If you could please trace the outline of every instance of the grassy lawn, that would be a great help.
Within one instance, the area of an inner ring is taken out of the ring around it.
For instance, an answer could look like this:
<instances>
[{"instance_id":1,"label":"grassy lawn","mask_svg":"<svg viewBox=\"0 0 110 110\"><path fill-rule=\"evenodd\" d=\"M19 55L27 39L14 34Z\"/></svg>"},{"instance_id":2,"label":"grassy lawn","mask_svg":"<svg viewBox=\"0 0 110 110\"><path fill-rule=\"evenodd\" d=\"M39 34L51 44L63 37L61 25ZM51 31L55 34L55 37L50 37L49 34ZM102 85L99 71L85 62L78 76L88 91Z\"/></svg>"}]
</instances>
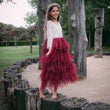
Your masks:
<instances>
[{"instance_id":1,"label":"grassy lawn","mask_svg":"<svg viewBox=\"0 0 110 110\"><path fill-rule=\"evenodd\" d=\"M3 76L3 71L11 64L17 61L24 59L35 57L39 55L39 49L38 45L34 45L33 48L33 52L31 55L30 50L30 46L18 46L17 48L13 46L4 47L0 47L0 76ZM110 54L110 48L104 47L103 48L103 52L109 52ZM94 49L92 48L90 49L88 49L88 53L93 53L94 51Z\"/></svg>"},{"instance_id":2,"label":"grassy lawn","mask_svg":"<svg viewBox=\"0 0 110 110\"><path fill-rule=\"evenodd\" d=\"M103 52L106 53L110 53L110 47L103 47ZM93 53L94 52L94 48L88 48L88 53Z\"/></svg>"},{"instance_id":3,"label":"grassy lawn","mask_svg":"<svg viewBox=\"0 0 110 110\"><path fill-rule=\"evenodd\" d=\"M3 74L3 71L11 64L17 61L24 59L35 57L39 55L39 50L38 52L39 48L38 50L38 45L34 45L33 48L33 52L31 55L30 50L30 46L18 46L17 48L13 46L4 47L0 47L0 76L4 75Z\"/></svg>"}]
</instances>

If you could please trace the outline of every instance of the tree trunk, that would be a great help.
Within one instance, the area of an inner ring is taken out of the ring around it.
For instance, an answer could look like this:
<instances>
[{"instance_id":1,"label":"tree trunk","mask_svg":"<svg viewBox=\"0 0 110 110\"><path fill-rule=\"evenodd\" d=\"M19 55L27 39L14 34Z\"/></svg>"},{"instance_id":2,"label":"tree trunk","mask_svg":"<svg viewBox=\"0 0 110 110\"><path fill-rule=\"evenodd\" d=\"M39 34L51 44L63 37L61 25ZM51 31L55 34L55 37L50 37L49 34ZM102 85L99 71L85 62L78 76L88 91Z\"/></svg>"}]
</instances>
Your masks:
<instances>
[{"instance_id":1,"label":"tree trunk","mask_svg":"<svg viewBox=\"0 0 110 110\"><path fill-rule=\"evenodd\" d=\"M102 58L103 57L102 46L102 38L104 23L104 8L98 8L94 10L94 14L95 24L95 50L94 54L96 58Z\"/></svg>"},{"instance_id":2,"label":"tree trunk","mask_svg":"<svg viewBox=\"0 0 110 110\"><path fill-rule=\"evenodd\" d=\"M74 58L76 65L77 63L78 72L77 72L79 79L84 79L86 76L86 50L88 41L87 39L85 25L85 15L84 4L84 0L69 0L67 1L68 3L68 29L69 37L70 49L70 53L73 54L75 59Z\"/></svg>"},{"instance_id":3,"label":"tree trunk","mask_svg":"<svg viewBox=\"0 0 110 110\"><path fill-rule=\"evenodd\" d=\"M46 10L47 10L49 3L50 5L50 0L38 0L38 13L37 11L38 17L38 26L39 40L39 57L41 57L42 51L42 47L44 43L44 29L43 31L45 20ZM39 70L41 68L41 64L39 64Z\"/></svg>"},{"instance_id":4,"label":"tree trunk","mask_svg":"<svg viewBox=\"0 0 110 110\"><path fill-rule=\"evenodd\" d=\"M15 35L15 40L14 44L17 49L17 37Z\"/></svg>"},{"instance_id":5,"label":"tree trunk","mask_svg":"<svg viewBox=\"0 0 110 110\"><path fill-rule=\"evenodd\" d=\"M32 53L32 38L30 38L30 53Z\"/></svg>"}]
</instances>

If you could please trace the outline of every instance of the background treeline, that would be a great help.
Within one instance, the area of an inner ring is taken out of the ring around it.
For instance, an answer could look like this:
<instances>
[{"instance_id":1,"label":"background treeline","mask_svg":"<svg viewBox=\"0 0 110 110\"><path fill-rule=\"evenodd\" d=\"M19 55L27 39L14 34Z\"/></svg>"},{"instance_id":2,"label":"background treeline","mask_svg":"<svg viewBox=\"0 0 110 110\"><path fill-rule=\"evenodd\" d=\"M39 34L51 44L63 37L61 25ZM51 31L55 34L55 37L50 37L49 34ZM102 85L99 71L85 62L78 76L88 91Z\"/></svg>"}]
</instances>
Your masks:
<instances>
[{"instance_id":1,"label":"background treeline","mask_svg":"<svg viewBox=\"0 0 110 110\"><path fill-rule=\"evenodd\" d=\"M18 28L12 25L6 24L0 22L0 46L11 46L26 45L31 45L29 44L36 45L37 43L36 38L38 37L37 30L37 25L34 25L27 28L23 28L23 27Z\"/></svg>"},{"instance_id":2,"label":"background treeline","mask_svg":"<svg viewBox=\"0 0 110 110\"><path fill-rule=\"evenodd\" d=\"M17 28L11 25L7 25L7 24L0 23L0 43L1 45L1 41L4 46L3 42L5 42L5 44L9 44L6 42L15 42L16 45L16 41L20 41L25 40L25 41L24 44L25 46L26 42L30 41L30 39L32 36L33 35L33 39L31 40L36 41L36 39L38 43L38 33L35 29L32 35L32 25L37 26L38 22L37 12L37 0L28 0L29 4L35 9L35 12L27 13L27 17L23 19L25 19L27 23L27 24L31 26L31 34L27 34L30 29L28 29L28 30L21 27L22 28ZM103 46L108 47L110 47L110 0L85 0L85 4L86 22L86 26L87 36L89 41L88 46L90 47L94 47L94 35L95 31L94 20L94 9L97 8L104 8L105 11L104 16L105 14L104 22L103 39ZM60 12L61 17L60 18L60 22L62 26L63 30L63 34L67 41L68 39L68 15L67 11L68 7L67 0L51 0L51 3L57 2L56 3L60 4L61 10L61 14ZM18 44L20 44L19 42ZM26 34L23 34L24 33Z\"/></svg>"}]
</instances>

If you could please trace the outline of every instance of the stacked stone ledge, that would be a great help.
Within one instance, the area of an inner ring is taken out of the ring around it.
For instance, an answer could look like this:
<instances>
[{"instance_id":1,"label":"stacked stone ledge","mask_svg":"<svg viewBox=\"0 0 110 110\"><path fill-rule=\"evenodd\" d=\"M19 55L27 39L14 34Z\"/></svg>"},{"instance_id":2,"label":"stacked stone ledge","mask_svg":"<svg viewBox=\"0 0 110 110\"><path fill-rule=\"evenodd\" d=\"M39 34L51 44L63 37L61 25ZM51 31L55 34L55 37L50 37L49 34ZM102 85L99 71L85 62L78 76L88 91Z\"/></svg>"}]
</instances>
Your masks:
<instances>
[{"instance_id":1,"label":"stacked stone ledge","mask_svg":"<svg viewBox=\"0 0 110 110\"><path fill-rule=\"evenodd\" d=\"M44 98L40 99L39 94L39 88L30 88L30 86L27 80L22 79L22 75L21 73L23 68L33 63L38 63L39 59L38 57L33 57L35 58L29 58L25 60L23 60L16 62L8 67L4 72L4 85L5 93L7 100L9 110L110 110L110 105L103 103L98 102L90 103L89 103L87 99L83 98L73 97L68 99L67 97L63 95L58 93L58 97L55 99L51 99L52 94L47 91L49 90L45 90L44 94L46 95L46 98Z\"/></svg>"}]
</instances>

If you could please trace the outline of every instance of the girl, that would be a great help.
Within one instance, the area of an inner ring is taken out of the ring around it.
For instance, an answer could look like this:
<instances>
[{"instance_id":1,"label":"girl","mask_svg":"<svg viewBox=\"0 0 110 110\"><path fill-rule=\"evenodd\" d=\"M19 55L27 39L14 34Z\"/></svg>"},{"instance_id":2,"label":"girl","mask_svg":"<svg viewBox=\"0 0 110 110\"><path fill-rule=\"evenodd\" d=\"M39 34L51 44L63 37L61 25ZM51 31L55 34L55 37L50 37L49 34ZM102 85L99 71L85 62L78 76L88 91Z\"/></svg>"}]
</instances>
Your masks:
<instances>
[{"instance_id":1,"label":"girl","mask_svg":"<svg viewBox=\"0 0 110 110\"><path fill-rule=\"evenodd\" d=\"M42 55L40 59L40 61L42 64L42 71L40 75L41 82L40 93L40 97L42 98L46 97L45 96L43 92L46 87L49 87L52 91L53 89L53 94L51 98L54 99L57 97L57 91L58 87L64 85L64 84L68 84L70 82L74 82L78 80L78 78L76 72L77 72L76 65L72 63L72 61L73 57L70 54L68 50L69 50L69 45L65 39L63 38L61 25L60 25L59 21L60 15L60 8L59 4L55 3L52 3L48 8L46 15L45 26L44 25L45 38L46 40L42 49L43 49L43 51Z\"/></svg>"}]
</instances>

